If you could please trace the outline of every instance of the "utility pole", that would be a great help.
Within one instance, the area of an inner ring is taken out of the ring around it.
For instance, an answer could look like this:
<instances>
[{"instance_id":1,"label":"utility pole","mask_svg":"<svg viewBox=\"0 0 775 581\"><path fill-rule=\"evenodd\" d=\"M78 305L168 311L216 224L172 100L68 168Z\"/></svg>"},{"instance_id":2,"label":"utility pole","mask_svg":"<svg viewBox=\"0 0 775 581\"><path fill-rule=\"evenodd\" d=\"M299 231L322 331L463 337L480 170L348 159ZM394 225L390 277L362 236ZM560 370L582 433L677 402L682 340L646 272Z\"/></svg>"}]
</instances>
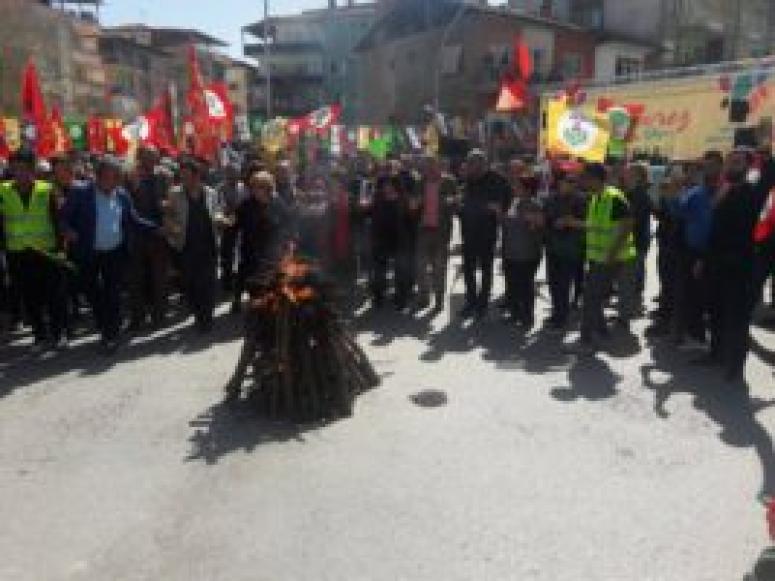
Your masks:
<instances>
[{"instance_id":1,"label":"utility pole","mask_svg":"<svg viewBox=\"0 0 775 581\"><path fill-rule=\"evenodd\" d=\"M271 79L271 71L270 60L271 52L269 40L270 33L269 12L269 0L264 0L264 58L266 98L266 121L270 121L272 114L272 102Z\"/></svg>"}]
</instances>

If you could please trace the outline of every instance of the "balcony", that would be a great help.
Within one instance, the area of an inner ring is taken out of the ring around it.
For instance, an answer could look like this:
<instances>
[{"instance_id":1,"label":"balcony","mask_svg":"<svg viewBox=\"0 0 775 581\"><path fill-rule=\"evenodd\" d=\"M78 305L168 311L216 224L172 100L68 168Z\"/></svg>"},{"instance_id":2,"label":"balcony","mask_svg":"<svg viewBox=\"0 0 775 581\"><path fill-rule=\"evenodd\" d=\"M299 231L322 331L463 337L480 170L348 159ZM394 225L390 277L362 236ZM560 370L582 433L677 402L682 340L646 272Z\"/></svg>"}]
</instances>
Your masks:
<instances>
[{"instance_id":1,"label":"balcony","mask_svg":"<svg viewBox=\"0 0 775 581\"><path fill-rule=\"evenodd\" d=\"M271 83L280 85L285 84L289 85L296 84L319 84L323 82L324 78L322 72L318 73L312 72L278 71L271 71ZM259 75L253 80L256 85L263 85L267 81L264 75Z\"/></svg>"},{"instance_id":2,"label":"balcony","mask_svg":"<svg viewBox=\"0 0 775 581\"><path fill-rule=\"evenodd\" d=\"M288 41L286 42L280 41L270 43L270 48L271 54L284 55L321 54L325 51L320 43L314 42L294 42ZM256 58L260 58L264 56L264 44L258 43L245 44L244 51L245 56Z\"/></svg>"}]
</instances>

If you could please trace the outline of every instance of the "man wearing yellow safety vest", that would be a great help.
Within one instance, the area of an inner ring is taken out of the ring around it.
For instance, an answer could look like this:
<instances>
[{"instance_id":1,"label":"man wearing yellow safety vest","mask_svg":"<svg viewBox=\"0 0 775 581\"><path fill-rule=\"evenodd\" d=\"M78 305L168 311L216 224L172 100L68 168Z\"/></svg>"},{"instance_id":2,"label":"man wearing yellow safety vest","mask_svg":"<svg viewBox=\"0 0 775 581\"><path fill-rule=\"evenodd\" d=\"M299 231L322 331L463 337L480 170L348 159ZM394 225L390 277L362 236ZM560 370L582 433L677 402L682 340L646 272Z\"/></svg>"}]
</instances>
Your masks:
<instances>
[{"instance_id":1,"label":"man wearing yellow safety vest","mask_svg":"<svg viewBox=\"0 0 775 581\"><path fill-rule=\"evenodd\" d=\"M36 345L40 345L49 340L57 347L62 346L65 309L62 272L55 259L60 240L57 215L57 204L51 183L35 179L36 160L34 153L24 150L14 154L10 161L12 180L0 183L0 217L3 223L4 243L12 282L21 293L23 306L32 326ZM44 320L44 310L48 311L48 330Z\"/></svg>"},{"instance_id":2,"label":"man wearing yellow safety vest","mask_svg":"<svg viewBox=\"0 0 775 581\"><path fill-rule=\"evenodd\" d=\"M633 315L636 292L635 268L636 260L636 250L633 231L634 223L630 205L624 193L607 182L607 169L601 164L592 163L586 166L582 178L582 185L589 194L586 222L578 225L586 230L586 257L588 264L588 273L585 283L580 345L583 351L595 351L596 340L609 336L603 308L615 281L619 295L618 307L620 324L627 328Z\"/></svg>"}]
</instances>

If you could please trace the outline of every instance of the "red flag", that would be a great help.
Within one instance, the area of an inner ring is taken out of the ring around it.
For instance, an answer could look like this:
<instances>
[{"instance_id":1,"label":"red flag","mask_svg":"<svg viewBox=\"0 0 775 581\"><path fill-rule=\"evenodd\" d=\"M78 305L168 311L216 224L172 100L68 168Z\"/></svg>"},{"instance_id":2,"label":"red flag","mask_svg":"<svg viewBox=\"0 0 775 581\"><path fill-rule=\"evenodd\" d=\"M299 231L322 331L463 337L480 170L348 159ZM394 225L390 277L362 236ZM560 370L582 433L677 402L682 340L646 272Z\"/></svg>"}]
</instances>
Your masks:
<instances>
[{"instance_id":1,"label":"red flag","mask_svg":"<svg viewBox=\"0 0 775 581\"><path fill-rule=\"evenodd\" d=\"M37 72L34 62L30 59L25 68L23 74L21 94L23 123L30 127L34 128L32 137L33 137L37 154L42 157L49 157L54 151L54 141L48 115Z\"/></svg>"},{"instance_id":2,"label":"red flag","mask_svg":"<svg viewBox=\"0 0 775 581\"><path fill-rule=\"evenodd\" d=\"M225 141L231 141L233 137L234 121L234 108L228 95L228 87L223 83L211 83L205 90L205 94L209 117L211 124L216 130L221 139Z\"/></svg>"},{"instance_id":3,"label":"red flag","mask_svg":"<svg viewBox=\"0 0 775 581\"><path fill-rule=\"evenodd\" d=\"M21 100L22 98L22 108L23 120L41 126L47 121L47 113L45 103L41 89L37 72L34 62L30 59L25 68L23 74Z\"/></svg>"},{"instance_id":4,"label":"red flag","mask_svg":"<svg viewBox=\"0 0 775 581\"><path fill-rule=\"evenodd\" d=\"M190 152L197 156L211 160L216 159L219 145L218 138L214 134L210 119L210 115L205 92L205 87L201 72L195 47L192 44L189 48L189 69L190 85L187 97L189 112L193 128Z\"/></svg>"},{"instance_id":5,"label":"red flag","mask_svg":"<svg viewBox=\"0 0 775 581\"><path fill-rule=\"evenodd\" d=\"M754 231L754 240L758 243L763 243L775 234L775 189L771 190Z\"/></svg>"},{"instance_id":6,"label":"red flag","mask_svg":"<svg viewBox=\"0 0 775 581\"><path fill-rule=\"evenodd\" d=\"M516 38L514 48L514 62L516 66L516 72L518 77L526 81L529 80L533 73L533 67L532 56L529 47L524 41L521 36Z\"/></svg>"},{"instance_id":7,"label":"red flag","mask_svg":"<svg viewBox=\"0 0 775 581\"><path fill-rule=\"evenodd\" d=\"M147 126L147 135L140 135L141 142L152 145L165 153L173 155L177 153L177 148L175 144L170 113L169 100L169 96L166 92L164 96L160 97L153 106L143 117Z\"/></svg>"},{"instance_id":8,"label":"red flag","mask_svg":"<svg viewBox=\"0 0 775 581\"><path fill-rule=\"evenodd\" d=\"M10 156L10 148L7 141L5 128L5 124L4 119L0 116L0 159L7 160Z\"/></svg>"},{"instance_id":9,"label":"red flag","mask_svg":"<svg viewBox=\"0 0 775 581\"><path fill-rule=\"evenodd\" d=\"M107 141L105 130L102 120L92 115L89 118L87 122L87 147L89 152L96 154L104 154L106 151L106 139Z\"/></svg>"},{"instance_id":10,"label":"red flag","mask_svg":"<svg viewBox=\"0 0 775 581\"><path fill-rule=\"evenodd\" d=\"M337 124L341 116L342 108L340 104L332 104L316 110L304 116L289 121L288 129L291 134L299 134L309 130L314 131L320 134L330 130L332 126Z\"/></svg>"}]
</instances>

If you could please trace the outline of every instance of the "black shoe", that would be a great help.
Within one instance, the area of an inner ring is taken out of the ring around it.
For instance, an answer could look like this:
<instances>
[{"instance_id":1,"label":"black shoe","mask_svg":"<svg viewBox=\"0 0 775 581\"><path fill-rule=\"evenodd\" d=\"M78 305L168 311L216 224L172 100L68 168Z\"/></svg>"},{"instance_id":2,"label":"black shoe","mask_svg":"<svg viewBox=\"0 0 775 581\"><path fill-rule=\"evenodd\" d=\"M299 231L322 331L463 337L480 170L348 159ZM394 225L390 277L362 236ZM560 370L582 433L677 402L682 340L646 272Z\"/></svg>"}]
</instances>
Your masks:
<instances>
[{"instance_id":1,"label":"black shoe","mask_svg":"<svg viewBox=\"0 0 775 581\"><path fill-rule=\"evenodd\" d=\"M118 351L119 347L119 342L113 338L109 340L105 340L102 344L102 349L104 354L108 356L112 356Z\"/></svg>"},{"instance_id":2,"label":"black shoe","mask_svg":"<svg viewBox=\"0 0 775 581\"><path fill-rule=\"evenodd\" d=\"M231 306L230 313L233 315L239 314L242 310L242 306L241 301L234 301Z\"/></svg>"},{"instance_id":3,"label":"black shoe","mask_svg":"<svg viewBox=\"0 0 775 581\"><path fill-rule=\"evenodd\" d=\"M459 312L459 317L464 319L468 319L472 318L477 311L477 309L475 305L469 303L464 306Z\"/></svg>"},{"instance_id":4,"label":"black shoe","mask_svg":"<svg viewBox=\"0 0 775 581\"><path fill-rule=\"evenodd\" d=\"M697 358L691 360L690 364L701 367L713 367L721 365L720 361L718 357L712 354L707 354Z\"/></svg>"}]
</instances>

